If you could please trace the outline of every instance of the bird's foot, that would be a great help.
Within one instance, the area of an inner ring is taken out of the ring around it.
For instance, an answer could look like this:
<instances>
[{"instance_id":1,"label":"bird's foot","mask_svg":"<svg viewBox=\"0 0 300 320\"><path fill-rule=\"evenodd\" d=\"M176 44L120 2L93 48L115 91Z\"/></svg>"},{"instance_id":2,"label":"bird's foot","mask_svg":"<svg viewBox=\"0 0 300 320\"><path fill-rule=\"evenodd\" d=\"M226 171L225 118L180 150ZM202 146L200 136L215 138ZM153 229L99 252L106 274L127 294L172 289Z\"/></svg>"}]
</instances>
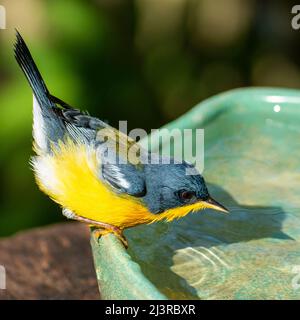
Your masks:
<instances>
[{"instance_id":1,"label":"bird's foot","mask_svg":"<svg viewBox=\"0 0 300 320\"><path fill-rule=\"evenodd\" d=\"M128 242L126 238L123 234L122 230L116 227L112 228L114 229L106 229L98 228L93 230L93 233L95 237L96 237L98 241L100 237L110 233L112 233L119 239L126 249L128 248Z\"/></svg>"}]
</instances>

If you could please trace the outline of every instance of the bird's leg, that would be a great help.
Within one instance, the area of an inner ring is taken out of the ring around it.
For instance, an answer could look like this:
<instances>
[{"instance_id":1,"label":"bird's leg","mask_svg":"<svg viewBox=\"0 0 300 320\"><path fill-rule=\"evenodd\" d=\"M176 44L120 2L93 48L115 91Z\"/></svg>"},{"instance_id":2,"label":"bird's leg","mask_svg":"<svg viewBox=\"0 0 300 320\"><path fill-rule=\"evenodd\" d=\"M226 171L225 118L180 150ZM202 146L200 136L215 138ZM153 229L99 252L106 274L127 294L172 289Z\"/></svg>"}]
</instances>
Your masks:
<instances>
[{"instance_id":1,"label":"bird's leg","mask_svg":"<svg viewBox=\"0 0 300 320\"><path fill-rule=\"evenodd\" d=\"M123 234L122 230L119 228L115 226L105 223L86 218L75 214L71 211L67 209L63 209L63 214L68 218L72 219L89 224L97 228L93 231L93 233L96 237L98 239L102 236L109 233L113 233L122 243L126 249L128 248L128 244L127 240Z\"/></svg>"}]
</instances>

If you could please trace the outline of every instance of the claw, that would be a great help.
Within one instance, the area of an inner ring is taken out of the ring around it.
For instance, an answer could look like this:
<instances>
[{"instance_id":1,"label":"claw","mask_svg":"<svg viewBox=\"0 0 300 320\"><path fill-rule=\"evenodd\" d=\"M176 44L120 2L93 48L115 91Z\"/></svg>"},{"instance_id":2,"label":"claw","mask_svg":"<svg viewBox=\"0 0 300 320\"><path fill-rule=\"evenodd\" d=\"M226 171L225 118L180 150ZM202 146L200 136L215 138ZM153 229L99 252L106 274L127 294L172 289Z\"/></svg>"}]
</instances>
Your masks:
<instances>
[{"instance_id":1,"label":"claw","mask_svg":"<svg viewBox=\"0 0 300 320\"><path fill-rule=\"evenodd\" d=\"M93 233L97 240L98 241L103 236L107 234L112 233L118 238L125 248L126 249L128 249L128 242L127 240L120 229L111 230L98 228L93 230Z\"/></svg>"},{"instance_id":2,"label":"claw","mask_svg":"<svg viewBox=\"0 0 300 320\"><path fill-rule=\"evenodd\" d=\"M125 248L126 249L128 249L128 242L126 238L122 233L123 232L119 232L121 233L115 234L121 242Z\"/></svg>"},{"instance_id":3,"label":"claw","mask_svg":"<svg viewBox=\"0 0 300 320\"><path fill-rule=\"evenodd\" d=\"M111 233L111 231L103 229L98 228L93 230L93 234L96 238L98 242L100 238L106 234Z\"/></svg>"}]
</instances>

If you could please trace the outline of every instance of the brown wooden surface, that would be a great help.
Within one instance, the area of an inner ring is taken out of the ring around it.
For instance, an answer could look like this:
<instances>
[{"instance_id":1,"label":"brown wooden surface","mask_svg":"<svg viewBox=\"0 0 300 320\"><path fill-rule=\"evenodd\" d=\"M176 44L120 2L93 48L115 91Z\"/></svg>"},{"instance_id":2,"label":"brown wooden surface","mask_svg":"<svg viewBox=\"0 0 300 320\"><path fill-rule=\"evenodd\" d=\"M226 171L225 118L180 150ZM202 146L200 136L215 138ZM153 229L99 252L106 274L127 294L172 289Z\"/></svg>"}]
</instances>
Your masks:
<instances>
[{"instance_id":1,"label":"brown wooden surface","mask_svg":"<svg viewBox=\"0 0 300 320\"><path fill-rule=\"evenodd\" d=\"M89 240L89 231L86 225L73 222L67 222L20 233L12 237L0 239L0 264L6 268L6 290L0 290L0 299L100 299Z\"/></svg>"}]
</instances>

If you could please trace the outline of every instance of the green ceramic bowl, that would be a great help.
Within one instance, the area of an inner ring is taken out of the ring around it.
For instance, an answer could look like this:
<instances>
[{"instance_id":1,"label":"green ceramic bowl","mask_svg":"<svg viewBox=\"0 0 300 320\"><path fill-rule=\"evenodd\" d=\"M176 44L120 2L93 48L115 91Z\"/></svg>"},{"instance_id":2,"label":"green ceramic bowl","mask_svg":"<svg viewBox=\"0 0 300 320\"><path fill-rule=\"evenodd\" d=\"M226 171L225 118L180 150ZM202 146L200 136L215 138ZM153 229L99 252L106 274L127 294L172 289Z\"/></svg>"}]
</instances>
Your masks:
<instances>
[{"instance_id":1,"label":"green ceramic bowl","mask_svg":"<svg viewBox=\"0 0 300 320\"><path fill-rule=\"evenodd\" d=\"M161 223L133 228L125 231L129 244L129 250L125 250L115 237L111 235L101 238L98 243L92 237L92 245L97 276L101 294L103 299L300 299L300 293L300 159L300 91L285 89L261 88L250 88L230 91L205 100L179 119L167 125L166 128L205 128L205 159L203 175L208 183L211 195L231 210L230 215L224 215L208 210L191 214L180 220L170 223Z\"/></svg>"}]
</instances>

